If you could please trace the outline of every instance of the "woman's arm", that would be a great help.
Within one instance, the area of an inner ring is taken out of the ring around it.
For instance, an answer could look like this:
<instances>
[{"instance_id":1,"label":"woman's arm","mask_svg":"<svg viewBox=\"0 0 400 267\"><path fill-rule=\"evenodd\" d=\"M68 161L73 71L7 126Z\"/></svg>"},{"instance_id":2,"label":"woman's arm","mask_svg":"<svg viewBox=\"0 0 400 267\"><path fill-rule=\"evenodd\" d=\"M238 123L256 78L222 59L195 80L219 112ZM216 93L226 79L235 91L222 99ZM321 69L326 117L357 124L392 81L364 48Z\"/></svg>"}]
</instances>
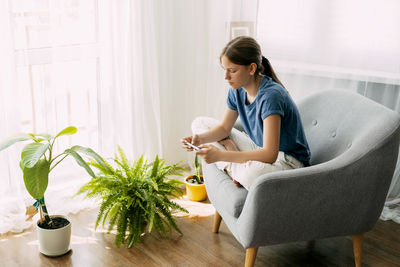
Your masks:
<instances>
[{"instance_id":1,"label":"woman's arm","mask_svg":"<svg viewBox=\"0 0 400 267\"><path fill-rule=\"evenodd\" d=\"M238 112L227 108L224 115L222 122L219 125L212 129L204 133L198 135L199 144L209 143L212 142L219 141L229 136L230 132L231 132L232 128L238 117Z\"/></svg>"},{"instance_id":2,"label":"woman's arm","mask_svg":"<svg viewBox=\"0 0 400 267\"><path fill-rule=\"evenodd\" d=\"M274 163L276 160L279 152L280 132L281 120L281 116L277 114L273 114L265 118L263 122L263 148L258 150L250 151L222 151L211 145L203 145L204 149L195 153L202 156L204 160L208 163L212 163L218 161L223 161L239 163L243 163L249 161L258 161L266 163Z\"/></svg>"}]
</instances>

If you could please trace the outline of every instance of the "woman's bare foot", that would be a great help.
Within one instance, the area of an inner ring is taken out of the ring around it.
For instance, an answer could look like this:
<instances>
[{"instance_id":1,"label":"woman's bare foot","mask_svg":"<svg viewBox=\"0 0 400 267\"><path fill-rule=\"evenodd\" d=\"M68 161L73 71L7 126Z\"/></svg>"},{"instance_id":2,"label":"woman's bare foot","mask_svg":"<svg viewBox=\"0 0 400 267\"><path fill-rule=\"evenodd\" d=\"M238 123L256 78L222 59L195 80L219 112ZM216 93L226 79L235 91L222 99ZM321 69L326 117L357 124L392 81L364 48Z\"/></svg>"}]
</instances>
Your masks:
<instances>
[{"instance_id":1,"label":"woman's bare foot","mask_svg":"<svg viewBox=\"0 0 400 267\"><path fill-rule=\"evenodd\" d=\"M243 187L242 186L237 180L233 179L232 180L236 187L241 188L239 187Z\"/></svg>"},{"instance_id":2,"label":"woman's bare foot","mask_svg":"<svg viewBox=\"0 0 400 267\"><path fill-rule=\"evenodd\" d=\"M218 142L219 143L223 146L224 146L227 151L239 151L239 150L236 145L233 141L233 140L228 137L224 139L223 139Z\"/></svg>"},{"instance_id":3,"label":"woman's bare foot","mask_svg":"<svg viewBox=\"0 0 400 267\"><path fill-rule=\"evenodd\" d=\"M224 171L227 175L231 177L233 182L235 185L235 186L239 188L243 186L239 183L239 182L232 178L229 172L225 169L224 170Z\"/></svg>"}]
</instances>

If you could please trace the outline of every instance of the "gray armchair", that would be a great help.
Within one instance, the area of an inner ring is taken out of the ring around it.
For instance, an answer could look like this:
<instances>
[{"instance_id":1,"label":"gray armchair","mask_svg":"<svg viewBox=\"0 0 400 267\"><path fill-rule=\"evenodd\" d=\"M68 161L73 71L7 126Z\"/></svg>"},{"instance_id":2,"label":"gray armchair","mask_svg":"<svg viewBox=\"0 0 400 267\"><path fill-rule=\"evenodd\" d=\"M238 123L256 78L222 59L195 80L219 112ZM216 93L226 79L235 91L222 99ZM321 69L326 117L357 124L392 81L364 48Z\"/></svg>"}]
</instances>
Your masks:
<instances>
[{"instance_id":1,"label":"gray armchair","mask_svg":"<svg viewBox=\"0 0 400 267\"><path fill-rule=\"evenodd\" d=\"M294 170L288 170L271 173L260 176L248 191L243 188L237 188L225 173L216 168L215 164L203 164L203 171L208 196L216 211L214 221L213 232L217 233L222 218L238 242L246 249L245 266L253 266L256 256L258 247L282 243L313 240L330 237L352 235L356 267L361 265L362 239L364 233L372 229L379 217L383 207L394 171L399 149L400 131L400 115L360 95L344 91L323 91L305 99L298 106L312 154L311 166Z\"/></svg>"}]
</instances>

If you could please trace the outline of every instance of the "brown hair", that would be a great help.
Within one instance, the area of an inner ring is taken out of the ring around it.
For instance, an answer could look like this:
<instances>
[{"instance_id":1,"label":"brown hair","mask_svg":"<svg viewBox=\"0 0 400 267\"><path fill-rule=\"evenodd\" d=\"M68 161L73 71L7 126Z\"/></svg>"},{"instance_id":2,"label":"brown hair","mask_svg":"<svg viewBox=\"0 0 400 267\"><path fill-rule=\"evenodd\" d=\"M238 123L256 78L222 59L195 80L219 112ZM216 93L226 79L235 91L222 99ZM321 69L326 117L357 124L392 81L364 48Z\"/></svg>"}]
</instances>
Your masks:
<instances>
[{"instance_id":1,"label":"brown hair","mask_svg":"<svg viewBox=\"0 0 400 267\"><path fill-rule=\"evenodd\" d=\"M234 64L243 65L247 66L254 62L257 66L257 68L255 77L261 74L263 74L271 78L275 82L279 84L284 87L278 78L270 63L267 58L262 55L260 46L255 39L247 36L240 36L233 39L226 45L222 51L220 58L224 55Z\"/></svg>"}]
</instances>

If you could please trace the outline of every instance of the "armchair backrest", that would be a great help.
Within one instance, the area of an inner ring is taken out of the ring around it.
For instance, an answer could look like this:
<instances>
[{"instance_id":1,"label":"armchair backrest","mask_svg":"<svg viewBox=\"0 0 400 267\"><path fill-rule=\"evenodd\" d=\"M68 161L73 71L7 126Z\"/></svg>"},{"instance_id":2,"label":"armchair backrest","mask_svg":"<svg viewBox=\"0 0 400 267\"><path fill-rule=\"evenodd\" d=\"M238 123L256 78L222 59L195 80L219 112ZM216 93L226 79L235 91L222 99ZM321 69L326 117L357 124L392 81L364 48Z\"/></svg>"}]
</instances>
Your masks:
<instances>
[{"instance_id":1,"label":"armchair backrest","mask_svg":"<svg viewBox=\"0 0 400 267\"><path fill-rule=\"evenodd\" d=\"M309 97L298 103L299 110L312 155L311 164L313 165L329 161L347 153L352 153L352 158L358 158L375 149L395 134L399 132L400 122L400 116L395 112L358 94L352 92L339 90L329 90L320 92Z\"/></svg>"}]
</instances>

